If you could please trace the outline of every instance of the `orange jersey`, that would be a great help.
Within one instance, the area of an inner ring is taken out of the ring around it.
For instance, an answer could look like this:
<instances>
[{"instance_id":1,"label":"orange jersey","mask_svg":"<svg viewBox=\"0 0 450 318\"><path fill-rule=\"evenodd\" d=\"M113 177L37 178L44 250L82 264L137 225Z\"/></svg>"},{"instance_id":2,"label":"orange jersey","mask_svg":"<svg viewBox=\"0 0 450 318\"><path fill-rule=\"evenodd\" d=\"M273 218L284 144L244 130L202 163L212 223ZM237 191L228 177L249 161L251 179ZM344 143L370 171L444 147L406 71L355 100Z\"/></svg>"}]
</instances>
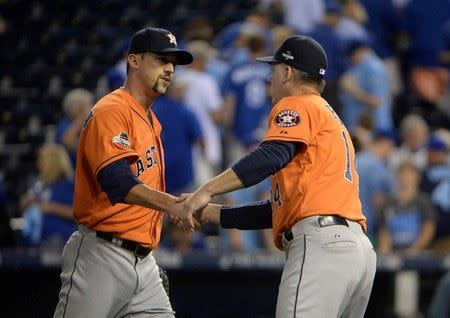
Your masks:
<instances>
[{"instance_id":1,"label":"orange jersey","mask_svg":"<svg viewBox=\"0 0 450 318\"><path fill-rule=\"evenodd\" d=\"M127 158L135 176L151 188L161 191L165 190L164 178L163 151L160 136L162 128L155 115L150 111L151 123L145 111L132 96L122 89L117 89L99 100L85 121L79 140L77 152L74 201L74 216L78 223L84 224L91 229L113 233L118 237L135 241L147 247L154 248L159 243L162 224L162 212L136 205L131 205L120 203L112 205L107 196L102 190L97 180L97 175L100 170L109 164L121 158Z\"/></svg>"},{"instance_id":2,"label":"orange jersey","mask_svg":"<svg viewBox=\"0 0 450 318\"><path fill-rule=\"evenodd\" d=\"M306 145L303 149L296 154L289 164L271 177L274 241L277 247L282 248L281 236L283 232L288 230L296 223L304 218L315 215L337 215L358 222L365 228L365 218L363 214L359 198L358 177L354 164L355 152L349 133L334 111L319 94L310 94L284 98L273 107L269 117L268 131L263 140L277 140L295 142L300 142Z\"/></svg>"}]
</instances>

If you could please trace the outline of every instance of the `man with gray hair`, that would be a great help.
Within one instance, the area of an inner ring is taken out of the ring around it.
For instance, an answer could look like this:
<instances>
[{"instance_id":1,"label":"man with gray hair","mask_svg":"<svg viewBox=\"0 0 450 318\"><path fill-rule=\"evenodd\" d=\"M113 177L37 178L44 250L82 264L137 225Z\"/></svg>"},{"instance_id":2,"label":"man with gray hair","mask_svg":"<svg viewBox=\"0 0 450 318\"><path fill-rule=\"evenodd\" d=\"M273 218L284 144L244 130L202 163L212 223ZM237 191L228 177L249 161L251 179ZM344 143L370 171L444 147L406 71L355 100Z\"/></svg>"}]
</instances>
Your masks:
<instances>
[{"instance_id":1,"label":"man with gray hair","mask_svg":"<svg viewBox=\"0 0 450 318\"><path fill-rule=\"evenodd\" d=\"M58 123L55 135L55 142L63 144L69 153L73 164L75 164L77 141L78 143L78 137L84 120L89 110L92 106L94 102L94 95L88 90L81 88L76 88L69 91L65 96L62 103L64 114L64 118Z\"/></svg>"},{"instance_id":2,"label":"man with gray hair","mask_svg":"<svg viewBox=\"0 0 450 318\"><path fill-rule=\"evenodd\" d=\"M429 127L427 123L420 115L414 114L409 114L403 118L400 124L401 141L402 140L400 148L393 153L390 160L391 169L395 169L402 161L408 160L412 162L415 166L421 170L423 170L426 164L427 158L427 152L426 145L429 133Z\"/></svg>"}]
</instances>

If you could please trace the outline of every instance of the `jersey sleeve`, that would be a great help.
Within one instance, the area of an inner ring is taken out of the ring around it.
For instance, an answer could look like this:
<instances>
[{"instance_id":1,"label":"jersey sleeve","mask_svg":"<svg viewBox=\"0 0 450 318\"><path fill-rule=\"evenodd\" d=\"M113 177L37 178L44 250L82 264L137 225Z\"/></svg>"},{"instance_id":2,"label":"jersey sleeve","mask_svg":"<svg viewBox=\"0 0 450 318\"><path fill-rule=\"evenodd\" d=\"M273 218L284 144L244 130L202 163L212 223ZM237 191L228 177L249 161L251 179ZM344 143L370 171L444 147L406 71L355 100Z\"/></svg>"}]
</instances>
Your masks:
<instances>
[{"instance_id":1,"label":"jersey sleeve","mask_svg":"<svg viewBox=\"0 0 450 318\"><path fill-rule=\"evenodd\" d=\"M317 128L317 119L312 117L310 111L308 111L307 106L302 103L293 97L289 98L285 98L276 104L269 115L268 130L263 140L265 141L274 140L297 142L301 142L308 145Z\"/></svg>"},{"instance_id":2,"label":"jersey sleeve","mask_svg":"<svg viewBox=\"0 0 450 318\"><path fill-rule=\"evenodd\" d=\"M87 123L86 130L87 128L84 149L86 158L95 176L105 166L115 161L129 156L131 160L135 160L139 156L133 148L132 140L130 139L131 131L131 126L127 120L125 115L116 109L111 109L94 115L91 120Z\"/></svg>"}]
</instances>

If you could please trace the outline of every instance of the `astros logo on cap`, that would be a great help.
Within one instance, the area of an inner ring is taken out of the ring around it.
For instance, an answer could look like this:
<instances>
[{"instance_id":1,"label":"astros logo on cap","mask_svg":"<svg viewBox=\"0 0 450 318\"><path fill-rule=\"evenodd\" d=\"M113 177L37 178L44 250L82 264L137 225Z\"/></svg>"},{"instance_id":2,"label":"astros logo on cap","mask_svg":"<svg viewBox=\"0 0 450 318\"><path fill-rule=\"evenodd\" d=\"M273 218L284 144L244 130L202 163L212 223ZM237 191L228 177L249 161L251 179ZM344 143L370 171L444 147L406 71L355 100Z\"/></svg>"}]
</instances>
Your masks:
<instances>
[{"instance_id":1,"label":"astros logo on cap","mask_svg":"<svg viewBox=\"0 0 450 318\"><path fill-rule=\"evenodd\" d=\"M169 38L169 42L174 44L177 45L176 39L174 35L172 33L169 33L165 35Z\"/></svg>"}]
</instances>

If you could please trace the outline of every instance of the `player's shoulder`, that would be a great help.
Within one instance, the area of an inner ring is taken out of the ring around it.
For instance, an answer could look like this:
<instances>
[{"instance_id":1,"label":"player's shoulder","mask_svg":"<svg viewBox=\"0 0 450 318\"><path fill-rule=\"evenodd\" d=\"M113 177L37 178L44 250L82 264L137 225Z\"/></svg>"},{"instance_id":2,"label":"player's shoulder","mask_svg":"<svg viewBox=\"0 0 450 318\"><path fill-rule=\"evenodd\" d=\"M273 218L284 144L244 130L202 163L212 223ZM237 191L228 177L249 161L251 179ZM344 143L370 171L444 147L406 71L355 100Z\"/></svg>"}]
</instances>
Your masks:
<instances>
[{"instance_id":1,"label":"player's shoulder","mask_svg":"<svg viewBox=\"0 0 450 318\"><path fill-rule=\"evenodd\" d=\"M292 108L310 110L318 108L326 102L320 95L316 94L305 94L303 95L297 95L285 97L278 102L275 106L275 108L287 108L285 107Z\"/></svg>"},{"instance_id":2,"label":"player's shoulder","mask_svg":"<svg viewBox=\"0 0 450 318\"><path fill-rule=\"evenodd\" d=\"M99 99L92 109L94 114L94 115L98 115L106 111L111 112L119 112L121 113L126 112L127 107L124 107L128 102L126 95L121 93L121 89L118 89L111 92L103 97Z\"/></svg>"}]
</instances>

